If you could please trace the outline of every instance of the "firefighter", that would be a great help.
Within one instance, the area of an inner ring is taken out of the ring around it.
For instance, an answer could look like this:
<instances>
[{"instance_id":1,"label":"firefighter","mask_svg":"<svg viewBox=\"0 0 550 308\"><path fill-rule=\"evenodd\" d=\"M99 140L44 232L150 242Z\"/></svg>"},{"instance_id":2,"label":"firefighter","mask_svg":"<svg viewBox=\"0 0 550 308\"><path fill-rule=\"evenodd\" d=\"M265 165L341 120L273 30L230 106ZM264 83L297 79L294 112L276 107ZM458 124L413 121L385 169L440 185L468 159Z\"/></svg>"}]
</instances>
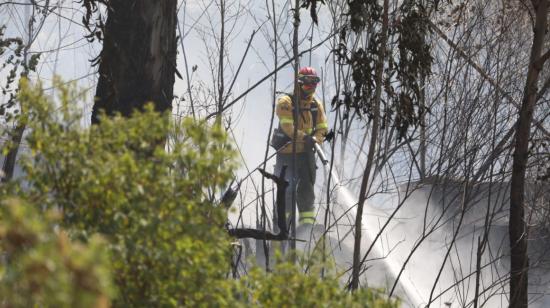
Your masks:
<instances>
[{"instance_id":1,"label":"firefighter","mask_svg":"<svg viewBox=\"0 0 550 308\"><path fill-rule=\"evenodd\" d=\"M296 203L299 215L299 225L313 225L315 221L314 200L314 188L316 173L315 155L313 149L315 143L321 144L324 140L328 126L327 120L322 103L313 96L320 79L312 67L304 67L299 70L298 79L300 100L298 105L294 103L292 95L286 95L279 98L276 105L276 111L279 121L279 128L275 131L274 138L278 132L287 141L283 147L274 146L278 151L275 168L275 174L279 175L283 165L287 165L286 180L290 183L286 192L286 213L289 217L292 209L292 191L296 189ZM292 143L296 143L296 174L293 174L292 166L293 156ZM293 117L293 108L298 108L298 118L295 124ZM292 142L294 133L295 125L297 129L296 140Z\"/></svg>"}]
</instances>

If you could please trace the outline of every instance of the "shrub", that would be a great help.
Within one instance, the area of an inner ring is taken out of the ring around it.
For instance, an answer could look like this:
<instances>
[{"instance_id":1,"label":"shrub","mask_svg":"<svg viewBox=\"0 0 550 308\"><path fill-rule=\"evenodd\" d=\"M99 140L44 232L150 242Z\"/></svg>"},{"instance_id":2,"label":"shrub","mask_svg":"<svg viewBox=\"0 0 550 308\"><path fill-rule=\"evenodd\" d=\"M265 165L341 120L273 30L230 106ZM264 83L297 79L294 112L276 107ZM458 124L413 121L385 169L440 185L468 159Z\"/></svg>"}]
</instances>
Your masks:
<instances>
[{"instance_id":1,"label":"shrub","mask_svg":"<svg viewBox=\"0 0 550 308\"><path fill-rule=\"evenodd\" d=\"M382 308L397 308L401 303L397 300L388 300L386 295L381 291L373 289L360 289L351 294L342 288L336 277L330 275L322 278L319 264L309 267L308 273L304 273L300 267L288 262L281 262L275 266L272 272L266 273L259 268L254 269L240 282L242 287L248 290L245 300L246 306L267 307L359 307Z\"/></svg>"},{"instance_id":2,"label":"shrub","mask_svg":"<svg viewBox=\"0 0 550 308\"><path fill-rule=\"evenodd\" d=\"M0 303L16 306L72 306L85 307L107 305L114 295L112 305L122 307L228 306L235 307L262 306L342 306L395 307L396 303L387 301L378 292L363 290L350 294L340 287L336 278L323 278L317 273L304 274L300 267L282 262L272 274L256 269L239 281L230 279L231 241L223 227L228 215L224 208L216 205L215 197L228 182L235 167L235 155L224 131L218 126L186 119L176 124L168 115L156 113L150 105L130 118L104 117L100 124L87 128L81 126L81 116L70 104L78 95L73 87L58 87L57 106L41 92L40 87L30 87L23 81L19 97L25 112L21 118L30 130L25 138L30 152L21 161L26 174L18 181L0 188L3 197L16 196L28 205L9 205L1 208L0 235L4 240L17 233L23 240L18 247L12 240L3 241L1 249L8 257L0 274L0 295L7 296L8 300ZM59 213L59 220L49 220L53 210ZM116 289L110 283L108 269ZM18 295L10 299L11 291Z\"/></svg>"},{"instance_id":3,"label":"shrub","mask_svg":"<svg viewBox=\"0 0 550 308\"><path fill-rule=\"evenodd\" d=\"M32 155L23 162L29 189L25 192L26 200L33 200L41 206L61 209L63 225L73 238L85 241L93 234L99 233L109 240L115 281L120 291L115 304L122 306L166 306L203 304L212 305L226 304L231 297L226 288L226 276L230 250L229 240L223 227L226 217L225 209L214 205L213 196L229 179L234 166L233 153L224 132L218 127L212 127L187 119L175 126L168 116L155 112L151 106L130 118L104 117L100 124L87 128L81 128L79 115L70 105L71 97L75 96L75 91L63 87L58 98L62 108L57 108L35 88L24 87L20 97L28 113L27 119L30 130L27 140ZM170 141L171 151L165 151L166 141ZM167 139L169 135L178 136L177 140Z\"/></svg>"},{"instance_id":4,"label":"shrub","mask_svg":"<svg viewBox=\"0 0 550 308\"><path fill-rule=\"evenodd\" d=\"M90 237L86 245L75 242L71 242L64 231L56 227L59 215L51 210L40 214L36 208L15 199L5 199L0 205L0 245L4 259L0 266L0 307L108 307L114 291L111 281L109 256L105 241L97 235Z\"/></svg>"}]
</instances>

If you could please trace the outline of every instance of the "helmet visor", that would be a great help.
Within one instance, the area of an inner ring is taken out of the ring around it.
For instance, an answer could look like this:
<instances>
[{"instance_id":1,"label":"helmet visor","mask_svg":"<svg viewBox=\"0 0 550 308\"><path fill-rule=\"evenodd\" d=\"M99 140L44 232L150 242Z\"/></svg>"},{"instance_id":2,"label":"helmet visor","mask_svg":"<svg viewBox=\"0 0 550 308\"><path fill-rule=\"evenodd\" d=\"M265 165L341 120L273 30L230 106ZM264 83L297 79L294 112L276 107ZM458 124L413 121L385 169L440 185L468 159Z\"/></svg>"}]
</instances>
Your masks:
<instances>
[{"instance_id":1,"label":"helmet visor","mask_svg":"<svg viewBox=\"0 0 550 308\"><path fill-rule=\"evenodd\" d=\"M318 76L310 75L303 75L298 77L298 79L301 84L306 85L315 85L320 82L320 78Z\"/></svg>"}]
</instances>

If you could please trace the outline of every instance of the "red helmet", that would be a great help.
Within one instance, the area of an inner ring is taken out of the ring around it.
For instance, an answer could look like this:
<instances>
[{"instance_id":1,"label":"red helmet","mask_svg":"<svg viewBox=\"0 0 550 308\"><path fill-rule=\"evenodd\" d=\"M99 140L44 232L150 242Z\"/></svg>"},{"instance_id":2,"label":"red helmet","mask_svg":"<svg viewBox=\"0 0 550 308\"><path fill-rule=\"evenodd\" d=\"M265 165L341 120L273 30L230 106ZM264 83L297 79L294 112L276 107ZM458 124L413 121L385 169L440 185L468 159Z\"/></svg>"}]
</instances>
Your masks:
<instances>
[{"instance_id":1,"label":"red helmet","mask_svg":"<svg viewBox=\"0 0 550 308\"><path fill-rule=\"evenodd\" d=\"M314 68L310 67L303 67L299 69L298 76L298 80L300 84L306 84L310 85L314 84L316 85L320 80Z\"/></svg>"}]
</instances>

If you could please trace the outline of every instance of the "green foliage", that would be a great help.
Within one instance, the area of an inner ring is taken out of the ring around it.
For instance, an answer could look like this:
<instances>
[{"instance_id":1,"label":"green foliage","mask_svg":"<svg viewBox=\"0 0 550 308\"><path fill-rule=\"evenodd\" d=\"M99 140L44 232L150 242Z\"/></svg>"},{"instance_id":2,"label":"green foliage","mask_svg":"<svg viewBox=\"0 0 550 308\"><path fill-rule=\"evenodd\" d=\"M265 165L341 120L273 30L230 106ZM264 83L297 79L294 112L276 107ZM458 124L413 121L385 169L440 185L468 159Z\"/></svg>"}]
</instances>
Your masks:
<instances>
[{"instance_id":1,"label":"green foliage","mask_svg":"<svg viewBox=\"0 0 550 308\"><path fill-rule=\"evenodd\" d=\"M40 88L32 89L25 87L20 96L24 108L28 111L27 125L32 130L26 140L33 154L23 165L30 188L26 193L28 199L39 200L41 205L50 208L60 208L63 212L63 224L74 237L86 240L90 234L99 233L110 239L116 282L121 292L116 304L124 306L218 304L226 302L226 293L203 293L203 285L208 284L222 288L228 268L223 266L229 258L230 247L223 227L226 215L224 209L213 205L211 194L228 182L234 164L233 155L224 132L218 127L208 127L203 123L196 123L189 119L177 126L173 125L168 116L154 112L152 106L128 119L119 116L102 118L101 124L84 129L80 127L78 115L70 106L70 99L76 91L67 89L60 91L59 100L62 106L58 111L41 93ZM172 151L165 151L166 137L170 131L181 138L172 143Z\"/></svg>"},{"instance_id":2,"label":"green foliage","mask_svg":"<svg viewBox=\"0 0 550 308\"><path fill-rule=\"evenodd\" d=\"M103 117L101 123L88 128L81 127L79 113L70 105L79 95L73 87L60 87L54 104L42 94L40 87L31 87L23 79L19 99L26 112L21 119L31 129L26 138L30 153L23 159L24 179L1 187L3 196L16 195L30 205L25 206L3 205L0 228L0 237L10 239L2 242L2 250L12 262L5 263L0 279L2 296L17 291L18 297L10 299L9 305L26 306L30 303L42 306L76 306L83 307L107 305L114 294L113 305L118 307L235 306L339 306L396 307L397 303L389 302L378 292L364 290L351 294L342 289L335 278L321 278L314 265L307 263L313 269L305 275L298 266L282 263L271 273L266 274L257 268L240 280L228 279L231 260L231 241L224 228L227 212L212 199L228 181L235 166L234 153L222 129L188 119L174 125L169 116L156 113L151 106L129 118ZM106 262L117 290L109 284ZM52 222L49 217L57 209L60 217ZM48 267L52 262L60 270L53 271ZM75 305L75 298L85 298ZM167 141L171 151L166 150Z\"/></svg>"},{"instance_id":3,"label":"green foliage","mask_svg":"<svg viewBox=\"0 0 550 308\"><path fill-rule=\"evenodd\" d=\"M357 32L363 31L366 27L372 27L374 23L379 21L381 17L382 13L382 6L375 0L348 0L348 5L349 25L352 31Z\"/></svg>"},{"instance_id":4,"label":"green foliage","mask_svg":"<svg viewBox=\"0 0 550 308\"><path fill-rule=\"evenodd\" d=\"M343 99L338 95L334 97L332 103L333 107L344 106L346 115L351 110L355 110L369 121L375 116L381 116L381 128L395 127L399 138L405 137L409 128L419 126L421 117L428 111L421 103L423 82L431 72L432 57L430 45L427 39L429 32L429 12L433 11L437 5L437 1L428 1L408 0L402 1L398 9L388 12L388 33L382 33L383 25L383 8L378 1L369 0L365 1L353 0L348 0L348 17L347 22L340 34L340 42L335 52L339 64L351 67L353 84L348 87L353 90L342 93ZM382 109L382 115L375 115L373 109L377 82L380 83L385 95L381 101ZM382 80L376 80L375 71L376 64L379 60L379 52L383 46L387 49L384 60L384 69ZM349 29L356 34L352 37L364 35L368 38L364 43L351 42ZM388 37L387 47L381 45L383 35Z\"/></svg>"},{"instance_id":5,"label":"green foliage","mask_svg":"<svg viewBox=\"0 0 550 308\"><path fill-rule=\"evenodd\" d=\"M342 288L334 277L321 278L320 271L314 267L306 274L302 273L300 268L289 263L280 263L270 274L256 268L246 277L241 282L250 292L246 305L262 307L361 307L394 308L399 307L400 301L388 300L386 295L379 291L371 289L360 289L353 293L348 292Z\"/></svg>"},{"instance_id":6,"label":"green foliage","mask_svg":"<svg viewBox=\"0 0 550 308\"><path fill-rule=\"evenodd\" d=\"M6 122L18 118L21 112L20 108L15 108L17 95L19 90L18 82L21 77L26 77L31 72L35 72L41 55L40 53L36 53L29 56L28 52L28 48L20 37L6 37L6 25L0 25L0 73L7 71L5 82L0 85L2 95L4 99L0 101L0 115L5 117Z\"/></svg>"},{"instance_id":7,"label":"green foliage","mask_svg":"<svg viewBox=\"0 0 550 308\"><path fill-rule=\"evenodd\" d=\"M0 244L4 260L0 265L0 307L107 307L114 294L110 276L109 259L105 241L98 236L91 237L86 245L76 242L71 242L65 232L55 227L59 215L51 211L40 213L35 207L15 199L5 199L0 205Z\"/></svg>"},{"instance_id":8,"label":"green foliage","mask_svg":"<svg viewBox=\"0 0 550 308\"><path fill-rule=\"evenodd\" d=\"M427 8L416 1L404 1L400 9L402 17L396 25L395 30L397 35L399 58L395 60L391 64L391 68L395 68L396 72L396 78L399 84L399 93L395 93L387 86L387 92L395 103L392 109L394 116L394 124L398 131L398 135L401 137L405 136L409 127L415 127L419 125L420 119L426 111L420 103L422 99L422 89L425 78L431 74L431 65L433 61L430 45L427 39L429 32L429 19Z\"/></svg>"},{"instance_id":9,"label":"green foliage","mask_svg":"<svg viewBox=\"0 0 550 308\"><path fill-rule=\"evenodd\" d=\"M8 70L6 81L1 85L2 91L2 95L8 97L6 103L0 101L0 115L4 115L6 111L6 108L10 108L14 105L16 93L13 86L16 85L17 70L21 63L23 49L24 45L22 39L17 37L13 38L5 36L6 29L6 25L0 25L0 72Z\"/></svg>"},{"instance_id":10,"label":"green foliage","mask_svg":"<svg viewBox=\"0 0 550 308\"><path fill-rule=\"evenodd\" d=\"M310 11L310 15L314 24L318 25L317 6L317 1L318 1L322 4L325 4L324 0L306 0L302 0L301 3L300 7L302 8L309 9Z\"/></svg>"},{"instance_id":11,"label":"green foliage","mask_svg":"<svg viewBox=\"0 0 550 308\"><path fill-rule=\"evenodd\" d=\"M103 6L110 8L110 0L82 0L82 6L85 10L85 14L82 20L84 25L89 32L86 37L90 43L97 39L100 41L103 39L104 35L103 35L105 27L104 18L101 14L101 10L100 7Z\"/></svg>"}]
</instances>

